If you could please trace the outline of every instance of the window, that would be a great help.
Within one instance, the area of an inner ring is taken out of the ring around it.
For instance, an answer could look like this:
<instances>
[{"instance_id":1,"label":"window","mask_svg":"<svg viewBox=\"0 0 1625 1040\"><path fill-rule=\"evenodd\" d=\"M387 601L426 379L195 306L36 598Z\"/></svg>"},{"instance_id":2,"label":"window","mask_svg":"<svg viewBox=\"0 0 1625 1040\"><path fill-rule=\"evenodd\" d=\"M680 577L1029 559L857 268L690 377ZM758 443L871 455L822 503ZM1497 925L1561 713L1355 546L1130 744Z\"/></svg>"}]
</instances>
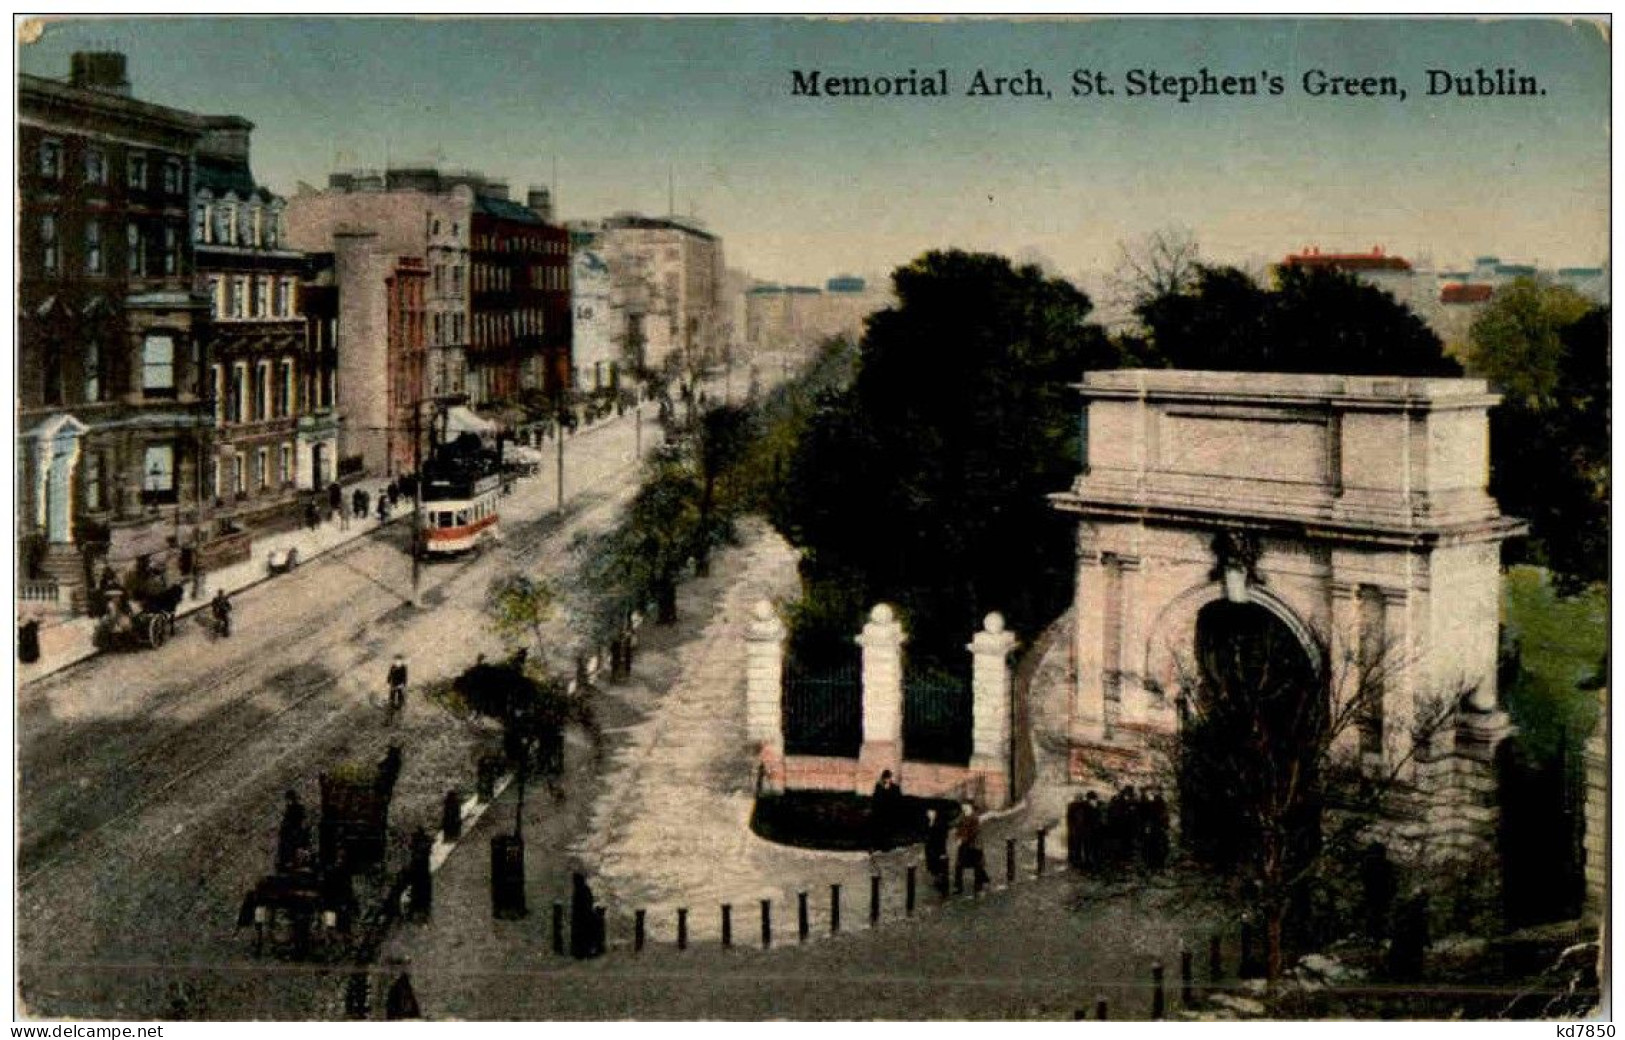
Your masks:
<instances>
[{"instance_id":1,"label":"window","mask_svg":"<svg viewBox=\"0 0 1625 1040\"><path fill-rule=\"evenodd\" d=\"M142 276L146 273L144 237L140 225L132 220L127 226L127 241L128 273L134 276Z\"/></svg>"},{"instance_id":2,"label":"window","mask_svg":"<svg viewBox=\"0 0 1625 1040\"><path fill-rule=\"evenodd\" d=\"M39 150L39 173L42 178L48 180L57 180L61 177L63 149L61 142L54 140L45 140L40 143Z\"/></svg>"},{"instance_id":3,"label":"window","mask_svg":"<svg viewBox=\"0 0 1625 1040\"><path fill-rule=\"evenodd\" d=\"M232 459L233 487L235 494L239 497L245 497L247 492L246 479L246 468L243 457L235 454Z\"/></svg>"},{"instance_id":4,"label":"window","mask_svg":"<svg viewBox=\"0 0 1625 1040\"><path fill-rule=\"evenodd\" d=\"M85 345L83 359L83 400L87 402L97 402L101 400L100 376L101 372L101 353L99 343L93 340Z\"/></svg>"},{"instance_id":5,"label":"window","mask_svg":"<svg viewBox=\"0 0 1625 1040\"><path fill-rule=\"evenodd\" d=\"M43 214L40 218L39 228L41 247L41 262L42 270L48 273L56 273L59 268L59 248L56 219L54 214Z\"/></svg>"},{"instance_id":6,"label":"window","mask_svg":"<svg viewBox=\"0 0 1625 1040\"><path fill-rule=\"evenodd\" d=\"M156 397L171 397L175 396L174 345L172 337L165 335L149 335L144 338L142 355L143 367L142 385L144 395Z\"/></svg>"},{"instance_id":7,"label":"window","mask_svg":"<svg viewBox=\"0 0 1625 1040\"><path fill-rule=\"evenodd\" d=\"M262 491L270 487L269 454L268 448L262 447L257 450L256 461L256 471L255 475L257 488Z\"/></svg>"},{"instance_id":8,"label":"window","mask_svg":"<svg viewBox=\"0 0 1625 1040\"><path fill-rule=\"evenodd\" d=\"M262 207L254 206L250 215L250 232L247 244L258 247L263 247L265 243L265 215Z\"/></svg>"},{"instance_id":9,"label":"window","mask_svg":"<svg viewBox=\"0 0 1625 1040\"><path fill-rule=\"evenodd\" d=\"M262 361L255 364L252 390L253 400L250 418L254 420L263 420L269 417L270 409L269 362Z\"/></svg>"},{"instance_id":10,"label":"window","mask_svg":"<svg viewBox=\"0 0 1625 1040\"><path fill-rule=\"evenodd\" d=\"M295 379L295 363L290 359L285 359L280 362L280 373L276 383L275 406L275 416L280 418L290 416L296 392Z\"/></svg>"},{"instance_id":11,"label":"window","mask_svg":"<svg viewBox=\"0 0 1625 1040\"><path fill-rule=\"evenodd\" d=\"M172 499L175 490L174 475L174 448L172 444L147 445L144 452L143 465L143 490L147 495L149 501L162 501L167 497Z\"/></svg>"},{"instance_id":12,"label":"window","mask_svg":"<svg viewBox=\"0 0 1625 1040\"><path fill-rule=\"evenodd\" d=\"M452 290L454 295L462 295L464 288L464 269L460 264L452 267Z\"/></svg>"},{"instance_id":13,"label":"window","mask_svg":"<svg viewBox=\"0 0 1625 1040\"><path fill-rule=\"evenodd\" d=\"M242 423L245 418L245 403L247 399L247 371L245 362L236 362L233 366L227 394L226 419L230 423Z\"/></svg>"},{"instance_id":14,"label":"window","mask_svg":"<svg viewBox=\"0 0 1625 1040\"><path fill-rule=\"evenodd\" d=\"M254 296L254 317L263 318L270 316L273 281L270 277L262 277L256 280Z\"/></svg>"},{"instance_id":15,"label":"window","mask_svg":"<svg viewBox=\"0 0 1625 1040\"><path fill-rule=\"evenodd\" d=\"M280 209L274 208L268 211L265 227L265 248L274 249L279 248L282 235L282 214Z\"/></svg>"},{"instance_id":16,"label":"window","mask_svg":"<svg viewBox=\"0 0 1625 1040\"><path fill-rule=\"evenodd\" d=\"M210 275L207 279L208 293L210 300L210 316L214 319L220 318L224 312L224 279L218 275Z\"/></svg>"},{"instance_id":17,"label":"window","mask_svg":"<svg viewBox=\"0 0 1625 1040\"><path fill-rule=\"evenodd\" d=\"M242 246L251 246L255 244L253 236L251 217L248 207L238 207L236 213L236 222L234 244Z\"/></svg>"},{"instance_id":18,"label":"window","mask_svg":"<svg viewBox=\"0 0 1625 1040\"><path fill-rule=\"evenodd\" d=\"M183 180L181 166L177 160L165 160L163 172L163 190L167 193L173 195L183 193Z\"/></svg>"},{"instance_id":19,"label":"window","mask_svg":"<svg viewBox=\"0 0 1625 1040\"><path fill-rule=\"evenodd\" d=\"M205 203L194 207L193 239L197 244L207 244L210 239L210 226L212 208Z\"/></svg>"},{"instance_id":20,"label":"window","mask_svg":"<svg viewBox=\"0 0 1625 1040\"><path fill-rule=\"evenodd\" d=\"M176 226L172 224L164 227L164 274L173 276L180 272L180 258L181 254L180 237Z\"/></svg>"},{"instance_id":21,"label":"window","mask_svg":"<svg viewBox=\"0 0 1625 1040\"><path fill-rule=\"evenodd\" d=\"M85 269L87 274L102 274L103 268L101 230L99 221L94 219L87 221L85 229Z\"/></svg>"},{"instance_id":22,"label":"window","mask_svg":"<svg viewBox=\"0 0 1625 1040\"><path fill-rule=\"evenodd\" d=\"M147 160L145 155L136 153L129 156L127 163L127 187L133 190L141 190L147 187Z\"/></svg>"},{"instance_id":23,"label":"window","mask_svg":"<svg viewBox=\"0 0 1625 1040\"><path fill-rule=\"evenodd\" d=\"M85 507L92 511L99 511L106 508L103 475L103 461L100 453L91 453L86 455L83 473L83 498Z\"/></svg>"},{"instance_id":24,"label":"window","mask_svg":"<svg viewBox=\"0 0 1625 1040\"><path fill-rule=\"evenodd\" d=\"M210 241L217 244L229 244L231 240L231 231L233 218L231 207L218 204L209 208L210 212L212 233Z\"/></svg>"},{"instance_id":25,"label":"window","mask_svg":"<svg viewBox=\"0 0 1625 1040\"><path fill-rule=\"evenodd\" d=\"M211 373L212 401L214 418L217 425L223 424L225 420L225 389L223 368L219 363L211 365Z\"/></svg>"},{"instance_id":26,"label":"window","mask_svg":"<svg viewBox=\"0 0 1625 1040\"><path fill-rule=\"evenodd\" d=\"M284 443L279 448L277 479L280 484L286 485L294 483L293 460L293 450L291 445Z\"/></svg>"},{"instance_id":27,"label":"window","mask_svg":"<svg viewBox=\"0 0 1625 1040\"><path fill-rule=\"evenodd\" d=\"M87 149L85 153L85 181L87 185L105 185L107 181L107 162L105 152L98 148L93 147Z\"/></svg>"},{"instance_id":28,"label":"window","mask_svg":"<svg viewBox=\"0 0 1625 1040\"><path fill-rule=\"evenodd\" d=\"M228 311L228 317L242 319L247 316L249 303L250 281L246 276L232 277Z\"/></svg>"}]
</instances>

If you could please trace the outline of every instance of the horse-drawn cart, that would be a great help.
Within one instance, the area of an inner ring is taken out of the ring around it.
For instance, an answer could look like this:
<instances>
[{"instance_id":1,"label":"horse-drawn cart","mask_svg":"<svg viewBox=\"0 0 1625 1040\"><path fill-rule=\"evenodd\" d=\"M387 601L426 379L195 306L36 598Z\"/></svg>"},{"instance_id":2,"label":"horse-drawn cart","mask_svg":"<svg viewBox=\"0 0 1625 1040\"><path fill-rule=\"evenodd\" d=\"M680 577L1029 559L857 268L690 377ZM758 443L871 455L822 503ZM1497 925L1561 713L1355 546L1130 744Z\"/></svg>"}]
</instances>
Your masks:
<instances>
[{"instance_id":1,"label":"horse-drawn cart","mask_svg":"<svg viewBox=\"0 0 1625 1040\"><path fill-rule=\"evenodd\" d=\"M157 585L129 597L120 588L106 591L108 610L98 623L95 633L95 644L99 649L158 648L174 633L177 611L185 592L185 584ZM133 609L130 600L135 599L136 605Z\"/></svg>"}]
</instances>

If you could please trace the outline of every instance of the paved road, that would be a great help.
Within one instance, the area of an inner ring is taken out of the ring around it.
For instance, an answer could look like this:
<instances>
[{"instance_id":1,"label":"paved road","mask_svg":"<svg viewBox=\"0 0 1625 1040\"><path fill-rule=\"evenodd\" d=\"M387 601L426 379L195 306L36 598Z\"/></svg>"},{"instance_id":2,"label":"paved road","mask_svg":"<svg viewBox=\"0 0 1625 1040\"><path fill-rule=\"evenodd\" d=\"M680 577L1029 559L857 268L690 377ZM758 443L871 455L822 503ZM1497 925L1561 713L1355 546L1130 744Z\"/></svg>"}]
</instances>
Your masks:
<instances>
[{"instance_id":1,"label":"paved road","mask_svg":"<svg viewBox=\"0 0 1625 1040\"><path fill-rule=\"evenodd\" d=\"M198 624L158 651L103 656L25 688L19 695L18 972L24 1007L37 1014L167 1018L181 1005L220 1018L274 1010L286 1016L325 1017L299 967L268 973L233 926L242 893L269 868L283 790L297 788L313 803L316 775L340 760L374 758L390 741L406 744L406 764L396 804L415 794L422 814L451 775L472 776L466 748L477 737L419 698L396 729L375 708L390 655L404 652L412 662L414 685L456 673L478 654L502 651L479 610L490 579L510 569L557 571L575 534L608 525L634 488L634 417L630 415L566 441L566 511L555 515L553 472L523 481L504 505L505 543L483 556L427 565L421 577L423 607L408 606L412 575L404 525L395 525L237 597L233 637L217 642ZM182 979L196 965L210 965L225 982L207 993ZM641 433L645 452L658 437L658 427L646 420Z\"/></svg>"}]
</instances>

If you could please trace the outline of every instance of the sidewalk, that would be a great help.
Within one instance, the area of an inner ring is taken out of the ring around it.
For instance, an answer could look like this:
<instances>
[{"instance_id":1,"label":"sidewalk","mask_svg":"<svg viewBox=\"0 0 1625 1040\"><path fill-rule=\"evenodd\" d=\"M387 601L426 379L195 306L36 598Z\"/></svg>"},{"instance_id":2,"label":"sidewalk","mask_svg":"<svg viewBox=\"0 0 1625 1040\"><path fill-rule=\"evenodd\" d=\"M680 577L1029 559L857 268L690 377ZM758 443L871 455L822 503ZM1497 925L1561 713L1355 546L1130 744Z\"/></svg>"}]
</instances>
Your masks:
<instances>
[{"instance_id":1,"label":"sidewalk","mask_svg":"<svg viewBox=\"0 0 1625 1040\"><path fill-rule=\"evenodd\" d=\"M712 578L691 580L680 589L679 624L670 630L647 625L631 683L601 688L596 702L613 745L600 764L586 747L573 746L571 775L553 798L533 790L523 812L529 916L520 921L493 921L490 908L489 841L512 828L516 806L510 793L438 861L433 915L429 923L408 925L392 938L386 953L410 958L416 992L430 1017L507 1018L515 1014L512 983L555 971L575 973L574 962L553 954L554 903L563 903L567 937L570 870L583 869L606 912L609 950L605 971L624 972L635 943L636 911L643 911L645 947L642 960L720 951L723 903L729 906L734 957L761 945L761 900L769 900L773 947L798 946L798 895L807 892L809 942L835 936L830 885L841 885L840 946L855 941L853 933L892 935L890 947L921 926L949 935L985 903L990 910L1029 889L1037 873L1036 827L1050 824L1043 871L1048 892L1064 872L1064 833L1023 806L985 818L984 846L992 882L987 893L942 899L933 891L918 845L876 854L798 849L767 842L748 830L755 776L743 736L744 636L752 604L762 597L784 599L795 590L794 551L764 524L752 522L741 531L744 544L717 555ZM687 954L676 954L678 908L686 909ZM911 913L904 894L909 867L915 867L916 899ZM879 917L871 924L871 878L880 877ZM1006 839L1015 839L1015 884L1007 876ZM710 1016L734 1017L713 1006ZM601 1014L617 1018L612 1003Z\"/></svg>"},{"instance_id":2,"label":"sidewalk","mask_svg":"<svg viewBox=\"0 0 1625 1040\"><path fill-rule=\"evenodd\" d=\"M229 595L254 586L272 577L267 560L273 554L280 558L290 549L297 549L300 564L376 531L383 526L373 513L365 519L350 519L345 527L336 520L322 522L316 530L301 528L253 539L249 559L206 574L202 596L194 599L189 581L186 595L176 611L179 618L208 607L216 590L225 589ZM54 624L42 625L40 633L41 653L38 661L17 664L16 681L19 689L99 653L93 642L98 619L83 616L63 619ZM356 488L365 489L374 507L379 494L388 482L380 479L371 479L344 486L345 506ZM411 516L411 505L403 502L394 509L389 524Z\"/></svg>"}]
</instances>

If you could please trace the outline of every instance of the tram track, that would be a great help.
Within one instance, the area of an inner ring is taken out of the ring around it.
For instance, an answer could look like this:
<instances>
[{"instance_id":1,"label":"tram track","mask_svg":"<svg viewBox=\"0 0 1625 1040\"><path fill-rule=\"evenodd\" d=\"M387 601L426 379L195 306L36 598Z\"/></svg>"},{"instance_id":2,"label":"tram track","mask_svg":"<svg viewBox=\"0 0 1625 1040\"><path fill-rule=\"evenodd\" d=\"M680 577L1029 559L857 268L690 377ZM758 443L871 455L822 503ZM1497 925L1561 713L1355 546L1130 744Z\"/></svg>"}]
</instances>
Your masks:
<instances>
[{"instance_id":1,"label":"tram track","mask_svg":"<svg viewBox=\"0 0 1625 1040\"><path fill-rule=\"evenodd\" d=\"M60 864L106 842L107 831L148 813L172 791L234 756L255 739L272 733L286 718L339 684L343 673L321 675L294 692L294 698L244 727L230 727L248 705L265 693L255 686L211 708L223 731L217 736L180 724L147 748L102 768L103 775L119 778L121 786L140 792L129 805L56 842L57 847L33 864L48 834L19 835L17 892L27 891ZM579 489L563 512L514 522L512 533L499 550L514 563L526 556L564 548L581 527L630 500L636 486L623 488L622 493L605 495L599 490L637 466L636 460L612 467ZM150 722L181 719L193 694L244 681L263 662L256 654L246 653L224 674L216 670L163 697L169 708L142 716ZM167 766L201 743L216 750L148 789L142 782L153 766ZM62 803L84 796L83 790L61 781L45 789L55 788L51 804L29 806L29 816L50 820L60 819ZM311 649L322 650L334 644L357 645L357 638L400 605L392 602L346 633ZM431 591L457 586L457 579L488 562L477 555L460 560L429 587ZM302 645L328 626L330 618L324 615L302 620L289 635ZM381 544L369 538L365 547L347 548L314 562L303 574L316 575L318 565L341 566L347 556ZM37 792L40 778L34 777L21 786ZM60 754L56 761L66 762L74 756ZM27 794L23 801L31 802L41 794Z\"/></svg>"}]
</instances>

